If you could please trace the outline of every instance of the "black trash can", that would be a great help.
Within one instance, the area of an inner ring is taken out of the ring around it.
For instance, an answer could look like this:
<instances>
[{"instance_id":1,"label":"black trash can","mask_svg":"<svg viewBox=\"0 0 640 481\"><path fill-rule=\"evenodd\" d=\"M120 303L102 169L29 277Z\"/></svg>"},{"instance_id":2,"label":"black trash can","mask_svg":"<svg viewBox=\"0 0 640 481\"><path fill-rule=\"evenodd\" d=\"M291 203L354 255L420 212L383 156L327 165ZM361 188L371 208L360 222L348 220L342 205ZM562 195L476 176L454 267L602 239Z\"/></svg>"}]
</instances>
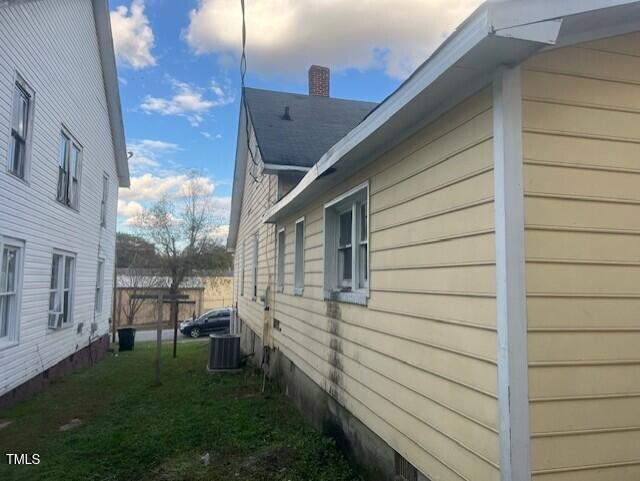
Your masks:
<instances>
[{"instance_id":1,"label":"black trash can","mask_svg":"<svg viewBox=\"0 0 640 481\"><path fill-rule=\"evenodd\" d=\"M119 347L119 351L130 351L134 350L136 328L128 328L119 328L118 331Z\"/></svg>"}]
</instances>

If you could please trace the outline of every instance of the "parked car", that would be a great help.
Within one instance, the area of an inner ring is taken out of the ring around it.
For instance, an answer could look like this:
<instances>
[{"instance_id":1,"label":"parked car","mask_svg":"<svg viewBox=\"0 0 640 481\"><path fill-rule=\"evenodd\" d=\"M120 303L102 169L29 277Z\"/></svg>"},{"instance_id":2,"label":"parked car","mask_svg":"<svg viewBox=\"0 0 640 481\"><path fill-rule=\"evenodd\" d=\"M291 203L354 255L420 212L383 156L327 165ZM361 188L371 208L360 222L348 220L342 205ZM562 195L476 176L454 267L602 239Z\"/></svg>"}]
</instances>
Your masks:
<instances>
[{"instance_id":1,"label":"parked car","mask_svg":"<svg viewBox=\"0 0 640 481\"><path fill-rule=\"evenodd\" d=\"M180 323L180 331L183 335L198 338L201 334L216 333L228 333L230 327L231 309L226 308L212 310L205 313L195 319L189 319L185 320Z\"/></svg>"}]
</instances>

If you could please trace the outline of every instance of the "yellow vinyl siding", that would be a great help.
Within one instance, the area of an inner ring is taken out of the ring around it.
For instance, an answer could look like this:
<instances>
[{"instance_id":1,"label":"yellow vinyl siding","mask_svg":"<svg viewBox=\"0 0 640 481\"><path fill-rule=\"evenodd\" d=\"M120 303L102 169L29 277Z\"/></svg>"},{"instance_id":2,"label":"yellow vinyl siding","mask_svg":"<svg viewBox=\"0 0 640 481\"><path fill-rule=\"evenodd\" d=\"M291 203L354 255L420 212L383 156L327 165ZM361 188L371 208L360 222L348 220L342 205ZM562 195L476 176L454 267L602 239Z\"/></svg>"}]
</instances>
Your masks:
<instances>
[{"instance_id":1,"label":"yellow vinyl siding","mask_svg":"<svg viewBox=\"0 0 640 481\"><path fill-rule=\"evenodd\" d=\"M245 184L238 235L234 257L234 273L235 297L237 301L238 317L248 325L250 329L262 338L264 331L265 318L264 305L261 298L265 293L268 284L274 285L275 277L275 231L273 225L263 224L263 217L268 207L277 201L277 177L272 175L260 175L257 183L247 171L245 178ZM254 243L253 239L256 231L259 235L258 262L258 293L257 298L253 300L253 273ZM241 287L243 258L244 256L244 291ZM247 163L247 168L251 167L251 158ZM254 144L253 149L257 150ZM257 161L261 163L259 157Z\"/></svg>"},{"instance_id":2,"label":"yellow vinyl siding","mask_svg":"<svg viewBox=\"0 0 640 481\"><path fill-rule=\"evenodd\" d=\"M594 481L599 480L634 481L640 478L640 373L640 175L640 34L632 34L537 54L524 64L523 80L524 169L529 378L531 426L531 467L535 481Z\"/></svg>"},{"instance_id":3,"label":"yellow vinyl siding","mask_svg":"<svg viewBox=\"0 0 640 481\"><path fill-rule=\"evenodd\" d=\"M286 227L284 292L276 294L274 314L282 330L274 332L275 345L313 380L426 475L439 480L499 480L499 442L497 428L497 392L493 160L491 94L489 88L473 96L389 152L278 227ZM323 300L324 239L324 204L367 179L370 183L370 298L366 307ZM293 296L295 220L305 215L304 296Z\"/></svg>"}]
</instances>

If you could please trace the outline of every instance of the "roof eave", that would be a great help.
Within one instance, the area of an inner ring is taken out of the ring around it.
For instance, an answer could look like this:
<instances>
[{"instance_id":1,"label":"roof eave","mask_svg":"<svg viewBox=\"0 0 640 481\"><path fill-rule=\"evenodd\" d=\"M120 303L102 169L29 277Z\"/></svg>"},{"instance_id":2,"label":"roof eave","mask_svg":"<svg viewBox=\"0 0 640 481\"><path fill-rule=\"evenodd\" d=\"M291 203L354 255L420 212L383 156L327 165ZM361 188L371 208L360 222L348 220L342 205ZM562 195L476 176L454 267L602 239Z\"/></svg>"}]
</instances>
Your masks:
<instances>
[{"instance_id":1,"label":"roof eave","mask_svg":"<svg viewBox=\"0 0 640 481\"><path fill-rule=\"evenodd\" d=\"M301 206L338 181L346 178L441 115L463 99L491 83L495 70L502 65L517 65L542 48L553 46L560 41L558 37L563 17L605 9L640 4L637 0L567 0L560 2L553 0L541 0L534 3L529 0L515 0L507 2L490 1L478 8L434 53L423 65L361 123L329 150L309 171L294 189L265 213L264 222L273 223L296 212ZM583 34L580 41L589 40Z\"/></svg>"},{"instance_id":2,"label":"roof eave","mask_svg":"<svg viewBox=\"0 0 640 481\"><path fill-rule=\"evenodd\" d=\"M117 71L108 4L108 0L92 0L94 16L104 83L108 113L119 183L119 187L130 187L130 180L128 160L122 114Z\"/></svg>"}]
</instances>

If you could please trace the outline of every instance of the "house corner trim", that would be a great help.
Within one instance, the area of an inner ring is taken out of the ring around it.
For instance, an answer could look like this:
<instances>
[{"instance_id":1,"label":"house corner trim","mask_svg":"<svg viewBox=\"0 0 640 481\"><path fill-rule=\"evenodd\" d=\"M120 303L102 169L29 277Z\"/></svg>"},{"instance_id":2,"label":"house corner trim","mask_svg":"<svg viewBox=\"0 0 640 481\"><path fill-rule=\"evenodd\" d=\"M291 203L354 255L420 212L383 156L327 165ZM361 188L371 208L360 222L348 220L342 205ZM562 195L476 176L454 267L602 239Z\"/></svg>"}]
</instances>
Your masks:
<instances>
[{"instance_id":1,"label":"house corner trim","mask_svg":"<svg viewBox=\"0 0 640 481\"><path fill-rule=\"evenodd\" d=\"M496 255L496 287L498 350L497 354L501 475L501 481L527 481L531 479L529 457L530 445L527 344L527 321L525 275L524 214L522 121L522 88L520 67L498 69L493 84L494 156Z\"/></svg>"}]
</instances>

